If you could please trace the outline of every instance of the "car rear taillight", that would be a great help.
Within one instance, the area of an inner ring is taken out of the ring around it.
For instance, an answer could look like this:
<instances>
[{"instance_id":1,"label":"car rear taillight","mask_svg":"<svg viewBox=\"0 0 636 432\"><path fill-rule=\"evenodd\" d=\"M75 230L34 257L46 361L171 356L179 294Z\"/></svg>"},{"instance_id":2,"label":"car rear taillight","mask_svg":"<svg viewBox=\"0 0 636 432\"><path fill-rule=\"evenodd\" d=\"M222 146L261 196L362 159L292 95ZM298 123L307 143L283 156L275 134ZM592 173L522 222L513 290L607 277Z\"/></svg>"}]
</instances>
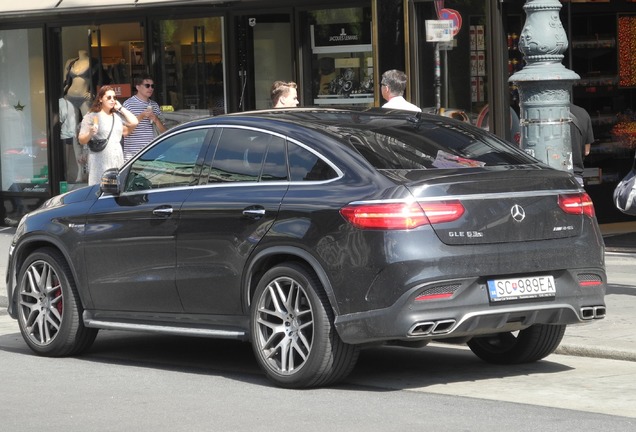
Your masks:
<instances>
[{"instance_id":1,"label":"car rear taillight","mask_svg":"<svg viewBox=\"0 0 636 432\"><path fill-rule=\"evenodd\" d=\"M453 221L458 219L464 214L464 206L458 201L444 201L446 202L423 203L378 203L346 206L339 211L345 219L357 228L366 229L411 229L428 224L434 224Z\"/></svg>"},{"instance_id":2,"label":"car rear taillight","mask_svg":"<svg viewBox=\"0 0 636 432\"><path fill-rule=\"evenodd\" d=\"M560 207L565 213L579 215L586 215L593 218L595 214L593 203L590 197L587 193L578 193L576 194L559 195L558 199L558 203Z\"/></svg>"}]
</instances>

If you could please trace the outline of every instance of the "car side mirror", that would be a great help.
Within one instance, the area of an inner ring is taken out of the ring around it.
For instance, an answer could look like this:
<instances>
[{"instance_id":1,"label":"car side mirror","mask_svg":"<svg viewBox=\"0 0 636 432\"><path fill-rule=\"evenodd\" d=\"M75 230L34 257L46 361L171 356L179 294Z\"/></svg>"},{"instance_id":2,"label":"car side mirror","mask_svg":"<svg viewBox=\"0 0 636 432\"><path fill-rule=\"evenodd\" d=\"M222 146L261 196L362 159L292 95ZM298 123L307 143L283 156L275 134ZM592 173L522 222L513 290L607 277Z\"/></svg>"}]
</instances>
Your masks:
<instances>
[{"instance_id":1,"label":"car side mirror","mask_svg":"<svg viewBox=\"0 0 636 432\"><path fill-rule=\"evenodd\" d=\"M100 189L103 194L114 195L119 195L120 191L119 174L119 170L115 168L111 168L104 171L102 176L100 185Z\"/></svg>"}]
</instances>

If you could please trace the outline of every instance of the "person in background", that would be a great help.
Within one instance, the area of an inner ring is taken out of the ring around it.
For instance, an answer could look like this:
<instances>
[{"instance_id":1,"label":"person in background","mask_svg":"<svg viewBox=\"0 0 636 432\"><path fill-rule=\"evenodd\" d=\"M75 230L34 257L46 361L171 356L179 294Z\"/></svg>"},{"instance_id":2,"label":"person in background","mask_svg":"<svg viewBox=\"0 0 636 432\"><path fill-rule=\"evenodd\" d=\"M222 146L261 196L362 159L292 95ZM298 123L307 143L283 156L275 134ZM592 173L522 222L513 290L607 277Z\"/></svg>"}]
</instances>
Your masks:
<instances>
[{"instance_id":1,"label":"person in background","mask_svg":"<svg viewBox=\"0 0 636 432\"><path fill-rule=\"evenodd\" d=\"M593 133L593 129L591 119L587 111L581 107L570 103L570 111L572 120L570 124L570 129L572 149L572 154L573 170L579 184L583 186L584 159L590 152L591 148L591 144L595 141Z\"/></svg>"},{"instance_id":2,"label":"person in background","mask_svg":"<svg viewBox=\"0 0 636 432\"><path fill-rule=\"evenodd\" d=\"M60 140L64 144L67 164L66 171L66 178L69 182L73 181L73 174L75 183L80 183L83 181L84 167L85 162L82 158L82 147L77 140L77 124L78 126L77 114L79 113L73 104L69 102L66 98L62 97L59 101Z\"/></svg>"},{"instance_id":3,"label":"person in background","mask_svg":"<svg viewBox=\"0 0 636 432\"><path fill-rule=\"evenodd\" d=\"M162 133L167 130L159 105L155 101L151 100L154 90L154 82L152 77L146 73L145 75L136 76L133 83L137 93L124 102L123 106L131 112L137 117L138 124L134 131L124 138L124 158L126 162L152 141L157 133Z\"/></svg>"},{"instance_id":4,"label":"person in background","mask_svg":"<svg viewBox=\"0 0 636 432\"><path fill-rule=\"evenodd\" d=\"M79 144L86 145L92 138L109 140L104 151L97 152L89 151L88 160L88 166L89 174L88 185L99 184L104 171L111 168L118 168L124 163L121 143L122 135L126 136L133 131L138 122L137 117L118 102L114 88L108 85L101 87L88 113L83 117L78 137ZM118 113L123 117L126 123L122 119Z\"/></svg>"},{"instance_id":5,"label":"person in background","mask_svg":"<svg viewBox=\"0 0 636 432\"><path fill-rule=\"evenodd\" d=\"M381 95L387 102L381 108L408 110L408 111L421 112L421 109L415 105L405 100L403 96L407 83L407 77L405 73L401 71L393 69L383 73L381 81Z\"/></svg>"},{"instance_id":6,"label":"person in background","mask_svg":"<svg viewBox=\"0 0 636 432\"><path fill-rule=\"evenodd\" d=\"M270 93L273 108L292 108L298 106L297 84L294 82L275 81L272 86Z\"/></svg>"}]
</instances>

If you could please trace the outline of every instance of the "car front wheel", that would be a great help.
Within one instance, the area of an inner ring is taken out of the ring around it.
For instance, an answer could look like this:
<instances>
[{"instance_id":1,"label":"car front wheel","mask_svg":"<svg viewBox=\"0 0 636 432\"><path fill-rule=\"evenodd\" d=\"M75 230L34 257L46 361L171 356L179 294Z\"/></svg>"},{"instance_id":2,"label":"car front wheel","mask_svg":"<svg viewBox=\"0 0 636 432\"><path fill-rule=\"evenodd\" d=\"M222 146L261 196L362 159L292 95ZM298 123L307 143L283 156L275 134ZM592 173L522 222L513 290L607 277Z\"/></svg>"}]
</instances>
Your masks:
<instances>
[{"instance_id":1,"label":"car front wheel","mask_svg":"<svg viewBox=\"0 0 636 432\"><path fill-rule=\"evenodd\" d=\"M358 347L343 343L334 327L334 315L323 288L316 275L304 266L294 263L288 263L270 269L261 279L256 290L251 307L251 324L252 344L258 363L271 381L280 386L290 388L301 388L327 385L344 379L354 367L358 356Z\"/></svg>"},{"instance_id":2,"label":"car front wheel","mask_svg":"<svg viewBox=\"0 0 636 432\"><path fill-rule=\"evenodd\" d=\"M42 248L29 255L22 266L18 276L18 324L24 339L30 348L39 355L52 356L62 356L78 354L88 348L96 338L97 330L86 328L81 321L82 307L69 266L60 252L51 248Z\"/></svg>"},{"instance_id":3,"label":"car front wheel","mask_svg":"<svg viewBox=\"0 0 636 432\"><path fill-rule=\"evenodd\" d=\"M516 333L509 332L473 338L467 343L472 352L486 362L497 364L515 364L535 362L546 357L556 350L562 339L566 328L566 325L550 325L536 324Z\"/></svg>"}]
</instances>

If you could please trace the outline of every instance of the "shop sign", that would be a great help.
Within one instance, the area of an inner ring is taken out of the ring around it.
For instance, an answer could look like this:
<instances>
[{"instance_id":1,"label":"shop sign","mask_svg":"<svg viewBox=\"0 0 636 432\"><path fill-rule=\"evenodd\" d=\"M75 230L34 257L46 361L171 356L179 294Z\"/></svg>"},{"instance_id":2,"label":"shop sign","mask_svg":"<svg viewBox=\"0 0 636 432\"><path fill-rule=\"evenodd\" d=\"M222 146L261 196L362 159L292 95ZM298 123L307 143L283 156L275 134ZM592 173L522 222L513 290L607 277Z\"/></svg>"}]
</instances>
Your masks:
<instances>
[{"instance_id":1,"label":"shop sign","mask_svg":"<svg viewBox=\"0 0 636 432\"><path fill-rule=\"evenodd\" d=\"M127 98L131 97L131 85L129 84L110 84L110 85L114 90L117 98Z\"/></svg>"},{"instance_id":2,"label":"shop sign","mask_svg":"<svg viewBox=\"0 0 636 432\"><path fill-rule=\"evenodd\" d=\"M453 34L452 30L453 26L453 21L449 20L425 20L426 36L426 42L448 42L453 40Z\"/></svg>"},{"instance_id":3,"label":"shop sign","mask_svg":"<svg viewBox=\"0 0 636 432\"><path fill-rule=\"evenodd\" d=\"M342 23L344 24L326 25L312 25L312 48L348 46L351 45L371 45L371 27L370 23Z\"/></svg>"},{"instance_id":4,"label":"shop sign","mask_svg":"<svg viewBox=\"0 0 636 432\"><path fill-rule=\"evenodd\" d=\"M132 96L132 93L131 84L108 84L108 86L112 87L115 94L116 98L120 99L123 98L128 98ZM98 93L101 87L101 86L97 86L97 91Z\"/></svg>"}]
</instances>

